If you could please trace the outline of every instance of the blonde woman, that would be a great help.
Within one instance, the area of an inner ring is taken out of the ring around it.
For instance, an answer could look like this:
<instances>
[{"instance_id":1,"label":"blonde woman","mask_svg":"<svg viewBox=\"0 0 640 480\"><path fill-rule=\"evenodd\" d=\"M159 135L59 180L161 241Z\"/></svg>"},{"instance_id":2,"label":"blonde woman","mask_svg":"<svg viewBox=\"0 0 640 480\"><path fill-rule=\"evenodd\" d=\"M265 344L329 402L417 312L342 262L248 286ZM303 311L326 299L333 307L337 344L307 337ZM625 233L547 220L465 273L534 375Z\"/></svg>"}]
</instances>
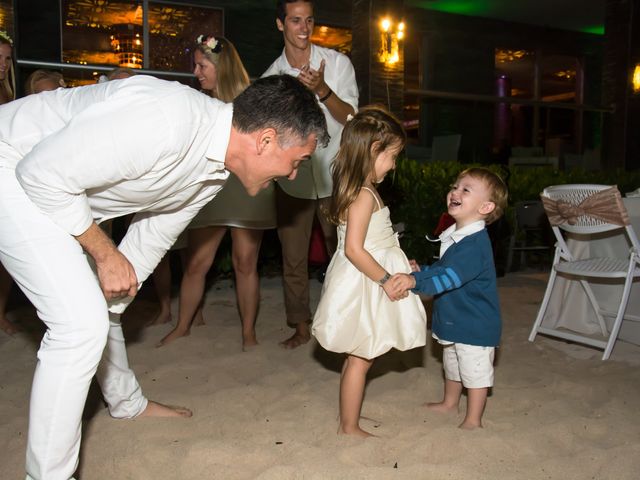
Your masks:
<instances>
[{"instance_id":1,"label":"blonde woman","mask_svg":"<svg viewBox=\"0 0 640 480\"><path fill-rule=\"evenodd\" d=\"M15 74L13 66L13 42L6 32L0 30L0 105L7 103L15 99ZM8 320L5 315L9 295L12 283L11 277L0 263L0 329L9 334L14 333L20 329Z\"/></svg>"},{"instance_id":2,"label":"blonde woman","mask_svg":"<svg viewBox=\"0 0 640 480\"><path fill-rule=\"evenodd\" d=\"M275 201L273 184L254 197L249 196L237 178L231 175L224 189L215 199L202 209L187 230L186 262L180 290L178 323L176 327L160 341L159 346L165 345L178 338L189 335L194 318L200 316L199 309L203 298L206 275L213 262L218 248L227 230L231 231L232 245L232 260L235 276L237 305L242 323L242 348L257 345L255 326L259 302L259 278L257 268L258 257L264 230L276 227ZM195 66L194 73L205 93L226 102L230 102L249 85L249 77L232 43L225 38L200 35L195 46L194 57Z\"/></svg>"},{"instance_id":3,"label":"blonde woman","mask_svg":"<svg viewBox=\"0 0 640 480\"><path fill-rule=\"evenodd\" d=\"M16 92L15 81L15 71L13 63L13 41L6 32L0 30L0 105L7 103L15 99Z\"/></svg>"}]
</instances>

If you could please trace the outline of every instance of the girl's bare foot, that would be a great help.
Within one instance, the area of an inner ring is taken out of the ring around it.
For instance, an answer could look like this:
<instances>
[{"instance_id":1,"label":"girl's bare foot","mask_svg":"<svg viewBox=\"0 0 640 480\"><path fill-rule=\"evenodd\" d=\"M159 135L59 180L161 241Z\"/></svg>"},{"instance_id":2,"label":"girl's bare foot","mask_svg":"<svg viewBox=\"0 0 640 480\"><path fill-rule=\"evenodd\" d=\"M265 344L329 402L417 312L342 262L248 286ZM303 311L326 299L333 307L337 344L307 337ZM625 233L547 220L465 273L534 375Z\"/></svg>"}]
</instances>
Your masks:
<instances>
[{"instance_id":1,"label":"girl's bare foot","mask_svg":"<svg viewBox=\"0 0 640 480\"><path fill-rule=\"evenodd\" d=\"M179 338L189 336L190 334L190 329L184 330L179 329L176 327L159 342L156 346L156 348L164 346L170 343Z\"/></svg>"},{"instance_id":2,"label":"girl's bare foot","mask_svg":"<svg viewBox=\"0 0 640 480\"><path fill-rule=\"evenodd\" d=\"M453 413L458 413L458 409L457 405L451 406L447 405L443 402L428 402L423 405L428 409L435 412L448 414Z\"/></svg>"},{"instance_id":3,"label":"girl's bare foot","mask_svg":"<svg viewBox=\"0 0 640 480\"><path fill-rule=\"evenodd\" d=\"M21 329L18 325L14 324L7 319L6 317L2 316L0 316L0 329L9 335L12 335L20 331L21 331Z\"/></svg>"},{"instance_id":4,"label":"girl's bare foot","mask_svg":"<svg viewBox=\"0 0 640 480\"><path fill-rule=\"evenodd\" d=\"M187 418L192 416L193 414L191 410L184 407L177 406L165 405L149 400L146 408L138 417L180 417Z\"/></svg>"}]
</instances>

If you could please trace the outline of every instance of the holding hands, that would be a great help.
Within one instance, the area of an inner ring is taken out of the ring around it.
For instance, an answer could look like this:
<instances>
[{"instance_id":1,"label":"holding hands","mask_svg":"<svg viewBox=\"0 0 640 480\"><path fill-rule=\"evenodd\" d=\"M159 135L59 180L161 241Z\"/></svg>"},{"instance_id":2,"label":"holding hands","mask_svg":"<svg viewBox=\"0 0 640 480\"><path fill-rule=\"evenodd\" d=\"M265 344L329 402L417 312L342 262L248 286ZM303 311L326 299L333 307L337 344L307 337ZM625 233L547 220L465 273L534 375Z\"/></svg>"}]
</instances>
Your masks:
<instances>
[{"instance_id":1,"label":"holding hands","mask_svg":"<svg viewBox=\"0 0 640 480\"><path fill-rule=\"evenodd\" d=\"M394 287L397 291L402 291L406 294L404 296L408 295L409 291L414 288L416 284L415 277L409 274L401 273L396 273L390 278L388 283L392 283Z\"/></svg>"},{"instance_id":2,"label":"holding hands","mask_svg":"<svg viewBox=\"0 0 640 480\"><path fill-rule=\"evenodd\" d=\"M389 298L393 301L400 300L408 296L410 290L416 287L416 281L413 275L402 273L396 273L389 278L382 286ZM409 262L412 272L420 272L420 265L414 259L410 259Z\"/></svg>"}]
</instances>

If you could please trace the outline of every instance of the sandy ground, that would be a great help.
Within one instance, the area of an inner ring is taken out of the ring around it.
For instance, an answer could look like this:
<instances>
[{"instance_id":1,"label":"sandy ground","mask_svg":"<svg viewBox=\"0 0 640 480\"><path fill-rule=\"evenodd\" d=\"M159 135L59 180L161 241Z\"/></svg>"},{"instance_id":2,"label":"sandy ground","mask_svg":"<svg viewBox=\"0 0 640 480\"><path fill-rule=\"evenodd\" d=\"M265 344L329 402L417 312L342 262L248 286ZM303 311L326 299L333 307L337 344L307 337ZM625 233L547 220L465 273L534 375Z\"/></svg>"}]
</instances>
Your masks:
<instances>
[{"instance_id":1,"label":"sandy ground","mask_svg":"<svg viewBox=\"0 0 640 480\"><path fill-rule=\"evenodd\" d=\"M437 345L406 352L392 352L377 360L370 375L363 411L363 425L379 437L365 440L337 436L337 397L341 357L322 350L315 342L290 352L277 345L290 331L284 324L280 277L262 279L262 304L258 324L260 346L243 353L232 285L228 280L218 281L207 292L205 313L208 325L194 329L191 336L159 349L153 347L170 326L142 327L156 309L151 295L136 300L124 318L131 362L146 395L161 402L192 407L195 413L192 419L153 419L115 420L110 418L95 387L87 403L80 471L82 480L101 479L397 479L637 479L640 471L640 347L618 341L610 361L601 362L599 351L542 337L531 343L526 340L546 282L546 273L533 272L507 275L499 280L505 330L496 368L496 383L484 417L485 429L468 432L456 428L462 417L436 415L423 409L422 402L439 399L443 383ZM0 332L0 479L23 479L29 390L41 328L30 306L21 306L9 314L27 328L12 338ZM316 303L322 286L314 280L311 301Z\"/></svg>"}]
</instances>

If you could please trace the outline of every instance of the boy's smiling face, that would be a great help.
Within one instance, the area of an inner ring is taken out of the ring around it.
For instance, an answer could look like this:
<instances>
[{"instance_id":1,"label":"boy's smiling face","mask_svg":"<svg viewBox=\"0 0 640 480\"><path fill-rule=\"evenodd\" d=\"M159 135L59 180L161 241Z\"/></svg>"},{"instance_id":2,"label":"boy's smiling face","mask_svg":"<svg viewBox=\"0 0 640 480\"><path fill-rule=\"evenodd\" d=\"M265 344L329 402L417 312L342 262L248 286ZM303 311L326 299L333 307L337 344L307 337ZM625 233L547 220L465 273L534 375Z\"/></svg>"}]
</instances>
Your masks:
<instances>
[{"instance_id":1,"label":"boy's smiling face","mask_svg":"<svg viewBox=\"0 0 640 480\"><path fill-rule=\"evenodd\" d=\"M447 211L456 221L457 228L463 227L477 221L482 220L495 208L495 204L491 200L490 191L486 183L480 179L467 175L458 178L451 188L447 196Z\"/></svg>"}]
</instances>

